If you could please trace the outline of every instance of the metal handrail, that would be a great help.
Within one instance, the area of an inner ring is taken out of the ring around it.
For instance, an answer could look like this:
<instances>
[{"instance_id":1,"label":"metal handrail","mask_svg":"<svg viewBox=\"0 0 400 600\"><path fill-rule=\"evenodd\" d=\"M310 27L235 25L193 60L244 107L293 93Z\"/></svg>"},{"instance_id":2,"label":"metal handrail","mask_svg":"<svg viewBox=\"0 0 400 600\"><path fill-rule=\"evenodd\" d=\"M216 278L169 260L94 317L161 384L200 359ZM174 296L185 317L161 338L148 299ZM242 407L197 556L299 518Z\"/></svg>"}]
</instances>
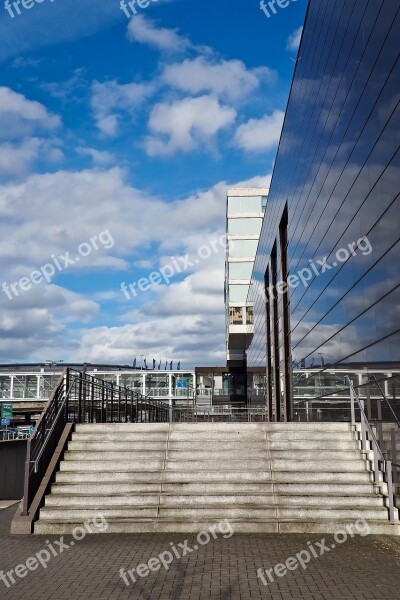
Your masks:
<instances>
[{"instance_id":1,"label":"metal handrail","mask_svg":"<svg viewBox=\"0 0 400 600\"><path fill-rule=\"evenodd\" d=\"M356 400L360 412L361 434L361 445L364 452L371 452L371 446L367 447L372 441L373 461L374 483L380 484L380 472L385 473L388 492L387 491L389 506L389 518L390 522L396 522L395 513L395 498L393 474L393 464L391 460L386 459L381 449L375 434L364 411L363 403L361 402L350 378L348 377L348 381L350 390L351 402L351 421L353 426L356 427L355 404ZM379 462L381 462L383 467L381 472ZM370 437L366 434L368 433Z\"/></svg>"},{"instance_id":2,"label":"metal handrail","mask_svg":"<svg viewBox=\"0 0 400 600\"><path fill-rule=\"evenodd\" d=\"M44 409L32 434L28 439L24 489L23 508L22 514L26 516L51 459L52 454L60 439L65 425L69 422L94 422L100 418L101 422L123 422L134 421L165 422L170 421L169 406L147 400L138 393L86 373L67 368L63 372L56 385Z\"/></svg>"},{"instance_id":3,"label":"metal handrail","mask_svg":"<svg viewBox=\"0 0 400 600\"><path fill-rule=\"evenodd\" d=\"M66 400L64 399L51 427L47 430L45 439L43 443L35 460L33 461L26 461L35 465L35 472L37 472L38 463L41 458L50 438L50 437L54 430L60 416L64 410L65 406Z\"/></svg>"},{"instance_id":4,"label":"metal handrail","mask_svg":"<svg viewBox=\"0 0 400 600\"><path fill-rule=\"evenodd\" d=\"M400 422L393 408L386 395L382 389L380 383L381 382L377 380L376 376L371 376L370 381L375 381L382 396L389 408L392 414L393 415L398 427L400 428Z\"/></svg>"}]
</instances>

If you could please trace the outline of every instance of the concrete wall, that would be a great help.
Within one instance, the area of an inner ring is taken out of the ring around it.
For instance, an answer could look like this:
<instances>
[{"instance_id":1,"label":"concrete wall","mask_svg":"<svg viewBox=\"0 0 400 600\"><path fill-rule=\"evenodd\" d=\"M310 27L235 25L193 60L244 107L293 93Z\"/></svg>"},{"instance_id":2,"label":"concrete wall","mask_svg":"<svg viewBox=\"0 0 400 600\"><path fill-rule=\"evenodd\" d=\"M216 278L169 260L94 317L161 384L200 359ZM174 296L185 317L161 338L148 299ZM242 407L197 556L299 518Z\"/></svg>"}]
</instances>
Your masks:
<instances>
[{"instance_id":1,"label":"concrete wall","mask_svg":"<svg viewBox=\"0 0 400 600\"><path fill-rule=\"evenodd\" d=\"M0 442L0 500L17 500L21 499L23 495L24 469L26 457L26 440L17 440L13 441L8 441Z\"/></svg>"}]
</instances>

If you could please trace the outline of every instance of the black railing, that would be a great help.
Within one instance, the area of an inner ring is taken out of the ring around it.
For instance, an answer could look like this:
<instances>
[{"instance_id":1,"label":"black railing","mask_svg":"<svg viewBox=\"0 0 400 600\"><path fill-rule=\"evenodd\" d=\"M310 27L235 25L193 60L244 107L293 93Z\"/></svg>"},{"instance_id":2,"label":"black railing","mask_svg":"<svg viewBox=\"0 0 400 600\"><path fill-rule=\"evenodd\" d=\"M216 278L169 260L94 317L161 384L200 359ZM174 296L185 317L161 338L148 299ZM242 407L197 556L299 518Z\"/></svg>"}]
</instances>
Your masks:
<instances>
[{"instance_id":1,"label":"black railing","mask_svg":"<svg viewBox=\"0 0 400 600\"><path fill-rule=\"evenodd\" d=\"M32 435L28 440L27 445L27 457L25 467L24 492L23 503L23 515L27 515L32 502L39 487L56 448L64 428L66 420L65 415L65 401L68 394L67 385L67 370L60 378L51 396L44 409Z\"/></svg>"},{"instance_id":2,"label":"black railing","mask_svg":"<svg viewBox=\"0 0 400 600\"><path fill-rule=\"evenodd\" d=\"M143 397L138 393L130 389L119 386L79 371L75 371L68 368L62 374L44 409L33 433L27 443L27 456L25 470L23 509L22 515L27 515L30 507L46 472L67 423L105 423L170 422L170 406L160 402L155 403Z\"/></svg>"}]
</instances>

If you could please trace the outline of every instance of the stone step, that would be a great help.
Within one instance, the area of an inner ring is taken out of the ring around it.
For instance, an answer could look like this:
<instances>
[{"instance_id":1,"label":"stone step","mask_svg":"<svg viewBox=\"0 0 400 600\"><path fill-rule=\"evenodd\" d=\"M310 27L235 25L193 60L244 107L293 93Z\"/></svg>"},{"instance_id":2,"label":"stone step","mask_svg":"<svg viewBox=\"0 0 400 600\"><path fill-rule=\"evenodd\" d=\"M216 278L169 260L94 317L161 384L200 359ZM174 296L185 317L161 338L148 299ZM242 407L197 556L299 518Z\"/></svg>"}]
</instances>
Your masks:
<instances>
[{"instance_id":1,"label":"stone step","mask_svg":"<svg viewBox=\"0 0 400 600\"><path fill-rule=\"evenodd\" d=\"M332 510L340 509L365 508L384 508L383 498L371 494L365 497L315 496L275 496L271 494L235 494L219 495L211 490L208 494L199 494L184 495L161 493L160 495L154 494L140 494L99 496L95 494L86 496L50 495L46 497L46 507L73 508L91 508L96 510L109 509L119 507L136 507L140 509L154 507L194 507L209 508L224 505L227 509L246 506L261 508L297 507L304 508L313 507L317 509L328 508Z\"/></svg>"},{"instance_id":2,"label":"stone step","mask_svg":"<svg viewBox=\"0 0 400 600\"><path fill-rule=\"evenodd\" d=\"M210 482L206 488L206 482L198 483L160 483L112 483L114 484L103 483L52 484L51 495L69 495L74 496L87 495L106 496L151 493L180 494L203 494L207 493L222 494L238 494L242 493L251 494L273 494L273 487L272 483L248 483L238 482L232 483Z\"/></svg>"},{"instance_id":3,"label":"stone step","mask_svg":"<svg viewBox=\"0 0 400 600\"><path fill-rule=\"evenodd\" d=\"M99 432L102 433L108 433L121 432L126 433L131 432L135 433L138 432L148 435L161 432L168 433L170 427L169 423L94 423L92 424L75 424L75 431L78 433L83 433L87 434Z\"/></svg>"},{"instance_id":4,"label":"stone step","mask_svg":"<svg viewBox=\"0 0 400 600\"><path fill-rule=\"evenodd\" d=\"M272 481L272 474L270 470L250 471L246 472L242 471L239 480L237 471L210 471L204 470L195 472L191 470L164 472L160 470L151 471L135 470L128 465L112 466L107 470L82 470L82 463L78 463L75 470L66 471L64 467L76 464L75 463L61 463L61 471L56 474L56 483L86 483L93 482L102 483L106 482L130 483L134 482L151 483L164 481L170 483L188 483L201 482L205 484L211 481L216 482L238 482L267 483ZM273 474L275 484L280 483L284 484L288 483L305 484L305 482L317 484L324 483L328 484L335 483L345 485L359 483L372 483L373 479L372 475L369 471L351 472L342 472L320 473L315 471L311 465L309 471L297 472L281 472Z\"/></svg>"},{"instance_id":5,"label":"stone step","mask_svg":"<svg viewBox=\"0 0 400 600\"><path fill-rule=\"evenodd\" d=\"M246 507L244 508L239 507L229 508L223 505L219 508L205 508L199 507L193 508L181 507L177 508L167 507L161 507L159 510L159 519L165 519L183 520L214 519L218 520L239 518L243 519L248 518L251 520L257 518L262 519L275 518L279 520L300 520L319 521L317 520L337 521L363 518L367 520L388 521L388 512L385 507L369 508L355 506L350 508L337 508L303 507L297 506L293 507L259 508Z\"/></svg>"},{"instance_id":6,"label":"stone step","mask_svg":"<svg viewBox=\"0 0 400 600\"><path fill-rule=\"evenodd\" d=\"M211 451L218 450L222 452L237 451L239 448L246 451L253 450L253 451L266 449L266 440L259 441L239 442L206 442L208 443L194 441L182 442L176 442L158 441L150 442L125 440L127 441L114 440L106 440L86 441L84 436L77 441L73 440L68 444L68 450L75 451L141 451L145 452L151 450L174 450L191 451L195 452L207 449ZM353 449L357 447L356 445L350 445L347 447L343 449Z\"/></svg>"},{"instance_id":7,"label":"stone step","mask_svg":"<svg viewBox=\"0 0 400 600\"><path fill-rule=\"evenodd\" d=\"M105 461L114 462L122 461L122 462L138 463L138 461L149 461L152 463L161 461L165 459L165 450L131 451L133 452L125 451L126 452L121 451L115 452L111 451L103 452L68 451L64 453L64 460L67 461L79 462L94 461L107 462ZM141 462L141 463L143 467L143 462Z\"/></svg>"},{"instance_id":8,"label":"stone step","mask_svg":"<svg viewBox=\"0 0 400 600\"><path fill-rule=\"evenodd\" d=\"M269 494L274 493L280 496L289 495L296 496L339 496L344 497L361 496L366 497L379 493L381 487L366 483L356 485L344 483L345 484L323 483L316 484L308 483L275 483L234 482L214 482L206 480L200 483L192 482L174 482L168 483L159 481L154 483L126 482L103 483L99 480L92 483L56 483L52 485L51 494L56 495L87 496L91 495L102 496L137 494L152 494L159 493L183 495L198 494L238 494L242 493L259 494Z\"/></svg>"},{"instance_id":9,"label":"stone step","mask_svg":"<svg viewBox=\"0 0 400 600\"><path fill-rule=\"evenodd\" d=\"M266 428L268 432L274 432L282 430L283 432L300 431L304 431L308 432L319 431L323 433L328 432L344 432L348 435L353 429L351 423L347 422L331 422L313 423L301 422L279 423L272 423L266 423Z\"/></svg>"},{"instance_id":10,"label":"stone step","mask_svg":"<svg viewBox=\"0 0 400 600\"><path fill-rule=\"evenodd\" d=\"M124 463L120 461L103 461L99 460L95 461L79 461L63 460L60 465L60 471L74 471L87 472L94 471L106 473L111 471L113 472L117 471L121 472L128 471L143 471L144 465L143 461L131 461ZM156 471L160 471L163 469L164 461L162 460L146 460L146 472Z\"/></svg>"},{"instance_id":11,"label":"stone step","mask_svg":"<svg viewBox=\"0 0 400 600\"><path fill-rule=\"evenodd\" d=\"M297 450L301 453L304 449L308 451L315 450L321 451L323 452L333 450L360 450L360 444L358 441L349 439L337 441L335 440L283 440L285 439L277 440L272 440L268 439L268 448L272 450Z\"/></svg>"},{"instance_id":12,"label":"stone step","mask_svg":"<svg viewBox=\"0 0 400 600\"><path fill-rule=\"evenodd\" d=\"M288 460L298 460L302 462L327 460L332 461L357 461L361 462L362 460L359 450L351 449L353 450L326 450L317 452L314 450L304 450L300 451L296 450L272 449L269 450L269 455L271 459Z\"/></svg>"},{"instance_id":13,"label":"stone step","mask_svg":"<svg viewBox=\"0 0 400 600\"><path fill-rule=\"evenodd\" d=\"M188 450L156 450L152 448L147 450L120 450L116 451L112 450L68 450L64 456L64 460L71 461L132 461L152 459L152 460L189 461L194 460L211 461L226 460L228 456L230 460L239 460L243 457L254 460L267 460L271 459L311 461L315 458L336 461L360 460L360 452L356 450L333 450L317 453L313 451L305 451L274 449L268 451L266 447L257 450L238 447L227 452L219 449L209 449L207 445L207 450L196 451Z\"/></svg>"},{"instance_id":14,"label":"stone step","mask_svg":"<svg viewBox=\"0 0 400 600\"><path fill-rule=\"evenodd\" d=\"M137 441L104 440L90 441L77 441L73 440L68 443L68 451L81 452L94 452L117 451L125 452L126 451L141 451L145 453L149 451L158 451L165 452L167 445L167 441L155 441L151 442Z\"/></svg>"},{"instance_id":15,"label":"stone step","mask_svg":"<svg viewBox=\"0 0 400 600\"><path fill-rule=\"evenodd\" d=\"M87 433L73 433L71 438L73 442L95 442L99 443L104 442L122 442L127 441L127 442L148 444L159 443L166 444L168 439L168 432L155 432L153 433L137 432L130 431L132 432L110 433L105 432L103 433L99 432Z\"/></svg>"},{"instance_id":16,"label":"stone step","mask_svg":"<svg viewBox=\"0 0 400 600\"><path fill-rule=\"evenodd\" d=\"M287 483L277 483L274 480L274 492L279 495L297 495L301 496L318 495L328 495L351 496L367 496L373 493L379 495L382 489L387 490L386 484L376 486L371 483L361 483L357 484L345 483L295 483L291 482Z\"/></svg>"},{"instance_id":17,"label":"stone step","mask_svg":"<svg viewBox=\"0 0 400 600\"><path fill-rule=\"evenodd\" d=\"M315 460L311 462L304 460L289 460L273 459L270 461L272 470L276 472L288 471L303 472L307 472L314 466L315 470L320 473L347 472L358 472L363 469L366 469L366 462L360 457L359 459L349 460L342 460L337 462L326 460Z\"/></svg>"},{"instance_id":18,"label":"stone step","mask_svg":"<svg viewBox=\"0 0 400 600\"><path fill-rule=\"evenodd\" d=\"M347 531L346 527L354 526L356 522L352 519L333 522L329 520L309 521L258 520L251 521L247 518L242 520L238 519L231 519L230 524L235 533L300 533L333 534L339 531ZM131 520L115 520L108 520L108 529L99 533L115 534L150 533L196 533L208 530L216 525L216 520L178 521L165 519L161 521L155 519ZM81 527L83 521L58 523L45 520L35 522L35 534L44 535L65 535L72 534L76 527ZM375 521L368 520L369 534L378 535L400 535L400 524L393 524L379 520ZM367 530L361 528L362 532Z\"/></svg>"},{"instance_id":19,"label":"stone step","mask_svg":"<svg viewBox=\"0 0 400 600\"><path fill-rule=\"evenodd\" d=\"M317 431L304 431L295 429L286 432L278 430L268 432L268 440L272 441L276 441L280 440L289 442L299 440L308 442L309 441L350 441L356 439L351 432L341 431L337 432L333 431L329 431L325 432L321 430Z\"/></svg>"},{"instance_id":20,"label":"stone step","mask_svg":"<svg viewBox=\"0 0 400 600\"><path fill-rule=\"evenodd\" d=\"M240 430L232 432L223 431L219 431L217 437L218 441L242 443L245 440L249 441L264 442L266 439L266 435L265 431L253 432L246 430ZM202 442L215 441L216 436L212 436L212 432L204 431L178 431L172 430L169 435L169 441L175 442L178 441L184 442L193 441Z\"/></svg>"}]
</instances>

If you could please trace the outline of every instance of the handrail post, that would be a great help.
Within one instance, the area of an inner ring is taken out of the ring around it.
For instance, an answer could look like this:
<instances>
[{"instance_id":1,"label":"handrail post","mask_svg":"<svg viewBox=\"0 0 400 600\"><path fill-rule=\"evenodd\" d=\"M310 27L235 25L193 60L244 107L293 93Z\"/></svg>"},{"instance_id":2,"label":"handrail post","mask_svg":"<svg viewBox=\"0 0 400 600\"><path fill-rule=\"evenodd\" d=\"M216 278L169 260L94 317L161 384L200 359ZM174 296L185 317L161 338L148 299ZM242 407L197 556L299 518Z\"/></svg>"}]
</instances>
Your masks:
<instances>
[{"instance_id":1,"label":"handrail post","mask_svg":"<svg viewBox=\"0 0 400 600\"><path fill-rule=\"evenodd\" d=\"M385 467L387 478L388 493L389 501L389 516L390 522L395 522L395 517L394 494L393 481L392 462L388 460L385 463Z\"/></svg>"},{"instance_id":2,"label":"handrail post","mask_svg":"<svg viewBox=\"0 0 400 600\"><path fill-rule=\"evenodd\" d=\"M29 508L29 489L30 471L31 449L31 439L28 439L27 444L27 450L25 466L24 475L24 492L23 499L22 516L27 516Z\"/></svg>"},{"instance_id":3,"label":"handrail post","mask_svg":"<svg viewBox=\"0 0 400 600\"><path fill-rule=\"evenodd\" d=\"M373 455L374 475L374 481L377 485L379 482L379 467L378 448L376 442L373 442Z\"/></svg>"},{"instance_id":4,"label":"handrail post","mask_svg":"<svg viewBox=\"0 0 400 600\"><path fill-rule=\"evenodd\" d=\"M355 417L355 395L353 385L350 379L349 380L350 393L351 405L351 422L353 427L355 427L356 422Z\"/></svg>"},{"instance_id":5,"label":"handrail post","mask_svg":"<svg viewBox=\"0 0 400 600\"><path fill-rule=\"evenodd\" d=\"M365 418L364 414L361 414L361 432L362 444L362 448L363 452L368 450L367 444L367 440L366 427ZM362 408L364 408L363 405L362 400L361 403Z\"/></svg>"},{"instance_id":6,"label":"handrail post","mask_svg":"<svg viewBox=\"0 0 400 600\"><path fill-rule=\"evenodd\" d=\"M65 405L65 418L66 422L68 421L69 413L69 397L68 390L69 392L70 374L70 369L68 368L67 367L64 379L64 385Z\"/></svg>"},{"instance_id":7,"label":"handrail post","mask_svg":"<svg viewBox=\"0 0 400 600\"><path fill-rule=\"evenodd\" d=\"M397 457L397 452L396 435L398 431L394 427L391 431L391 456L392 462L396 465L400 462L398 460ZM395 483L399 483L398 469L397 465L395 468L393 474L393 480Z\"/></svg>"}]
</instances>

